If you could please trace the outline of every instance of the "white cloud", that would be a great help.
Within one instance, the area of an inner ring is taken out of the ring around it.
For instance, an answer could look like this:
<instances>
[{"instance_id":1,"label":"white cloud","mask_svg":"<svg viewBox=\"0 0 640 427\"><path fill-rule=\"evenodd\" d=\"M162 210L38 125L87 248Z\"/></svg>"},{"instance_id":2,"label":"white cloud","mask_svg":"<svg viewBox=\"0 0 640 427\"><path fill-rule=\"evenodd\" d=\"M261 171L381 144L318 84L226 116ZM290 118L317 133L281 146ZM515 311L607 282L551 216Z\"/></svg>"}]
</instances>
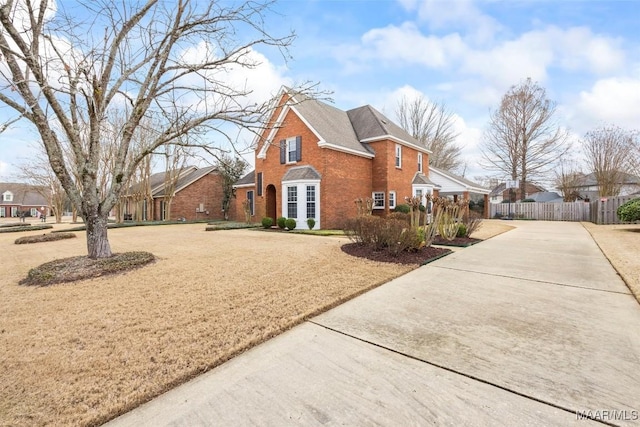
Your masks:
<instances>
[{"instance_id":1,"label":"white cloud","mask_svg":"<svg viewBox=\"0 0 640 427\"><path fill-rule=\"evenodd\" d=\"M429 36L424 36L414 23L406 22L400 26L390 25L383 28L373 29L362 35L362 44L367 48L364 59L386 62L391 65L400 61L399 65L418 64L431 68L440 68L450 66L455 58L463 54L465 47L463 42L459 35L454 33L443 37Z\"/></svg>"},{"instance_id":2,"label":"white cloud","mask_svg":"<svg viewBox=\"0 0 640 427\"><path fill-rule=\"evenodd\" d=\"M473 0L460 0L444 2L441 0L399 0L399 2L407 11L417 11L418 19L422 22L427 23L432 30L439 30L447 28L464 29L469 36L470 43L483 43L492 39L495 34L503 28L495 19L490 16L485 14L475 5Z\"/></svg>"},{"instance_id":3,"label":"white cloud","mask_svg":"<svg viewBox=\"0 0 640 427\"><path fill-rule=\"evenodd\" d=\"M640 129L640 78L607 78L596 81L589 91L581 91L573 109L566 107L573 126L582 133L602 124L611 124L630 129Z\"/></svg>"}]
</instances>

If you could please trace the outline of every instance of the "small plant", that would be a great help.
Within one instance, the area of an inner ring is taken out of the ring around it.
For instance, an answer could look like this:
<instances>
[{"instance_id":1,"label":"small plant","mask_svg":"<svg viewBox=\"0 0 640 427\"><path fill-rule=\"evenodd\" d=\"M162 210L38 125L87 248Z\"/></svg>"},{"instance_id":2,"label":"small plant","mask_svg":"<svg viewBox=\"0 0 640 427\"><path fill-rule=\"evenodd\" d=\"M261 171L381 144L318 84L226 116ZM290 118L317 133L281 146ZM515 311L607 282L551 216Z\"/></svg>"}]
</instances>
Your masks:
<instances>
[{"instance_id":1,"label":"small plant","mask_svg":"<svg viewBox=\"0 0 640 427\"><path fill-rule=\"evenodd\" d=\"M399 204L395 207L394 212L398 212L406 214L409 214L411 210L411 207L407 204Z\"/></svg>"},{"instance_id":2,"label":"small plant","mask_svg":"<svg viewBox=\"0 0 640 427\"><path fill-rule=\"evenodd\" d=\"M467 228L465 224L464 223L460 223L459 225L458 223L458 230L456 234L456 237L460 238L467 237Z\"/></svg>"},{"instance_id":3,"label":"small plant","mask_svg":"<svg viewBox=\"0 0 640 427\"><path fill-rule=\"evenodd\" d=\"M308 229L311 230L315 227L316 222L314 218L308 218L307 221Z\"/></svg>"},{"instance_id":4,"label":"small plant","mask_svg":"<svg viewBox=\"0 0 640 427\"><path fill-rule=\"evenodd\" d=\"M285 229L286 227L286 222L287 218L283 217L278 217L276 221L277 224L280 229Z\"/></svg>"},{"instance_id":5,"label":"small plant","mask_svg":"<svg viewBox=\"0 0 640 427\"><path fill-rule=\"evenodd\" d=\"M621 205L617 210L617 214L620 220L626 222L640 221L640 198L636 198L628 201Z\"/></svg>"},{"instance_id":6,"label":"small plant","mask_svg":"<svg viewBox=\"0 0 640 427\"><path fill-rule=\"evenodd\" d=\"M285 219L285 225L288 230L294 230L296 227L296 220L292 218L288 218L290 219Z\"/></svg>"},{"instance_id":7,"label":"small plant","mask_svg":"<svg viewBox=\"0 0 640 427\"><path fill-rule=\"evenodd\" d=\"M266 229L268 229L272 227L273 223L273 219L270 217L264 217L261 222L263 227Z\"/></svg>"}]
</instances>

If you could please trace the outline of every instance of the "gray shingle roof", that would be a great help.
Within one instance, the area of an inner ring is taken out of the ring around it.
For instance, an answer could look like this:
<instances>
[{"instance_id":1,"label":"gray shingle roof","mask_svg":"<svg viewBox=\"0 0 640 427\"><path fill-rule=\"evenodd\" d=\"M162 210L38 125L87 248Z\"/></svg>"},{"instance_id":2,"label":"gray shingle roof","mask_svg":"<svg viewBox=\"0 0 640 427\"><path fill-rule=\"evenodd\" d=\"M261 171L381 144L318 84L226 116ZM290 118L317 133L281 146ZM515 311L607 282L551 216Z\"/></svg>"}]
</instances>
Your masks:
<instances>
[{"instance_id":1,"label":"gray shingle roof","mask_svg":"<svg viewBox=\"0 0 640 427\"><path fill-rule=\"evenodd\" d=\"M218 169L214 166L207 167L198 169L194 167L187 167L182 170L175 186L175 192L177 193L192 183L206 175L217 170ZM165 194L165 189L164 180L166 172L162 172L157 174L152 175L154 182L159 182L160 184L154 187L153 182L151 188L157 187L153 192L153 197L163 197ZM160 175L162 179L160 181Z\"/></svg>"},{"instance_id":2,"label":"gray shingle roof","mask_svg":"<svg viewBox=\"0 0 640 427\"><path fill-rule=\"evenodd\" d=\"M42 193L47 194L48 190L27 184L21 183L0 183L0 205L10 205L17 206L15 205L30 206L49 206L46 198ZM9 202L4 202L2 196L7 190L13 194L13 201Z\"/></svg>"},{"instance_id":3,"label":"gray shingle roof","mask_svg":"<svg viewBox=\"0 0 640 427\"><path fill-rule=\"evenodd\" d=\"M416 173L412 182L412 184L417 185L430 185L439 188L439 186L431 181L427 176L423 174L418 172L419 173Z\"/></svg>"},{"instance_id":4,"label":"gray shingle roof","mask_svg":"<svg viewBox=\"0 0 640 427\"><path fill-rule=\"evenodd\" d=\"M421 143L414 138L403 129L370 105L367 105L347 111L347 114L360 141L387 136L389 135L406 142L417 146L424 149Z\"/></svg>"},{"instance_id":5,"label":"gray shingle roof","mask_svg":"<svg viewBox=\"0 0 640 427\"><path fill-rule=\"evenodd\" d=\"M373 153L369 148L361 143L358 138L347 113L335 107L329 105L323 102L305 97L293 106L304 118L320 135L325 142L357 152L369 155ZM300 99L300 95L296 95L296 100Z\"/></svg>"},{"instance_id":6,"label":"gray shingle roof","mask_svg":"<svg viewBox=\"0 0 640 427\"><path fill-rule=\"evenodd\" d=\"M293 167L287 170L282 179L282 182L292 181L307 180L320 180L321 176L317 170L311 166L299 166L297 167Z\"/></svg>"},{"instance_id":7,"label":"gray shingle roof","mask_svg":"<svg viewBox=\"0 0 640 427\"><path fill-rule=\"evenodd\" d=\"M252 170L234 184L236 186L251 185L255 183L255 170Z\"/></svg>"}]
</instances>

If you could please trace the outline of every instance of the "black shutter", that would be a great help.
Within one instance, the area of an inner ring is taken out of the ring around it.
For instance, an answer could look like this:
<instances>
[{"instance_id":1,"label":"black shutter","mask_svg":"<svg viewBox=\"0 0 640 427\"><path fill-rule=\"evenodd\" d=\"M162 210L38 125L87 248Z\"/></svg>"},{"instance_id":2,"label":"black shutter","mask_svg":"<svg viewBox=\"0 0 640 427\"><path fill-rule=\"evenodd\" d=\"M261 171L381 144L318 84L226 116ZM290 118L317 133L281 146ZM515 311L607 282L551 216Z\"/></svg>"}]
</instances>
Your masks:
<instances>
[{"instance_id":1,"label":"black shutter","mask_svg":"<svg viewBox=\"0 0 640 427\"><path fill-rule=\"evenodd\" d=\"M286 162L286 142L285 140L281 140L280 143L280 164L285 164Z\"/></svg>"},{"instance_id":2,"label":"black shutter","mask_svg":"<svg viewBox=\"0 0 640 427\"><path fill-rule=\"evenodd\" d=\"M258 196L262 196L263 191L262 190L262 179L263 177L262 172L258 172L260 173L257 173L257 194Z\"/></svg>"},{"instance_id":3,"label":"black shutter","mask_svg":"<svg viewBox=\"0 0 640 427\"><path fill-rule=\"evenodd\" d=\"M297 136L296 139L296 161L299 162L302 160L301 150L302 150L301 136Z\"/></svg>"}]
</instances>

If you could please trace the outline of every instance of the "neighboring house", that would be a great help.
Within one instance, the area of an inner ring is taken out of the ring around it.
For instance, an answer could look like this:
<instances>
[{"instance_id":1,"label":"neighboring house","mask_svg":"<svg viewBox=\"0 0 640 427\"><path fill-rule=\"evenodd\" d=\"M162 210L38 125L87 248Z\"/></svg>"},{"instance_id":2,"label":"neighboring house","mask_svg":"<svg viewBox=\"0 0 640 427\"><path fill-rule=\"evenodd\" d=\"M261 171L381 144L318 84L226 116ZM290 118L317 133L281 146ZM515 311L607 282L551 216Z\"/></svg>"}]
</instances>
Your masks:
<instances>
[{"instance_id":1,"label":"neighboring house","mask_svg":"<svg viewBox=\"0 0 640 427\"><path fill-rule=\"evenodd\" d=\"M357 212L355 199L373 198L373 214L385 216L408 196L422 196L437 193L438 187L430 178L428 162L430 152L404 130L369 105L344 111L317 100L294 94L283 88L279 94L277 106L269 122L275 125L263 133L255 142L255 169L240 180L235 187L237 191L237 213L243 212L240 206L243 200L250 200L252 212L257 222L264 216L295 218L299 228L307 228L306 218L315 218L317 228L342 228L346 219L354 217Z\"/></svg>"},{"instance_id":2,"label":"neighboring house","mask_svg":"<svg viewBox=\"0 0 640 427\"><path fill-rule=\"evenodd\" d=\"M429 169L429 177L438 188L438 195L443 196L452 197L456 202L459 198L468 200L472 198L471 195L482 195L484 202L484 216L488 218L489 208L489 195L491 190L480 185L463 177L458 176L450 172L446 171L430 166Z\"/></svg>"},{"instance_id":3,"label":"neighboring house","mask_svg":"<svg viewBox=\"0 0 640 427\"><path fill-rule=\"evenodd\" d=\"M149 191L153 205L152 209L148 208L149 201L142 196L135 198L132 194L143 194L138 185L134 185L129 191L128 195L123 196L124 219L155 220L199 220L203 219L212 220L219 220L225 218L222 209L223 192L222 183L222 178L216 167L209 167L199 168L192 166L181 169L178 174L171 200L170 219L167 214L167 204L165 180L166 172L161 172L151 175L149 179Z\"/></svg>"},{"instance_id":4,"label":"neighboring house","mask_svg":"<svg viewBox=\"0 0 640 427\"><path fill-rule=\"evenodd\" d=\"M506 183L501 183L492 189L489 195L490 201L492 203L501 203L504 201L508 201L510 198L511 191L513 191L513 198L511 198L512 203L523 199L521 196L521 192L519 188L515 189L506 189ZM532 183L525 183L525 194L524 198L529 198L532 194L546 191L545 189L539 186Z\"/></svg>"},{"instance_id":5,"label":"neighboring house","mask_svg":"<svg viewBox=\"0 0 640 427\"><path fill-rule=\"evenodd\" d=\"M13 217L20 217L22 212L26 212L26 216L36 217L42 214L49 215L50 211L48 204L47 198L45 197L46 191L41 188L26 184L20 183L0 183L0 218Z\"/></svg>"},{"instance_id":6,"label":"neighboring house","mask_svg":"<svg viewBox=\"0 0 640 427\"><path fill-rule=\"evenodd\" d=\"M556 192L541 191L543 192L538 192L530 195L526 198L536 201L534 202L551 203L560 203L564 202L563 197Z\"/></svg>"},{"instance_id":7,"label":"neighboring house","mask_svg":"<svg viewBox=\"0 0 640 427\"><path fill-rule=\"evenodd\" d=\"M593 200L599 198L599 193L598 184L594 173L586 174L579 180L579 184L570 188L575 190L581 199L588 199ZM620 192L617 196L625 196L632 195L635 193L640 192L640 177L626 173L621 173L621 180L618 184L620 185Z\"/></svg>"}]
</instances>

